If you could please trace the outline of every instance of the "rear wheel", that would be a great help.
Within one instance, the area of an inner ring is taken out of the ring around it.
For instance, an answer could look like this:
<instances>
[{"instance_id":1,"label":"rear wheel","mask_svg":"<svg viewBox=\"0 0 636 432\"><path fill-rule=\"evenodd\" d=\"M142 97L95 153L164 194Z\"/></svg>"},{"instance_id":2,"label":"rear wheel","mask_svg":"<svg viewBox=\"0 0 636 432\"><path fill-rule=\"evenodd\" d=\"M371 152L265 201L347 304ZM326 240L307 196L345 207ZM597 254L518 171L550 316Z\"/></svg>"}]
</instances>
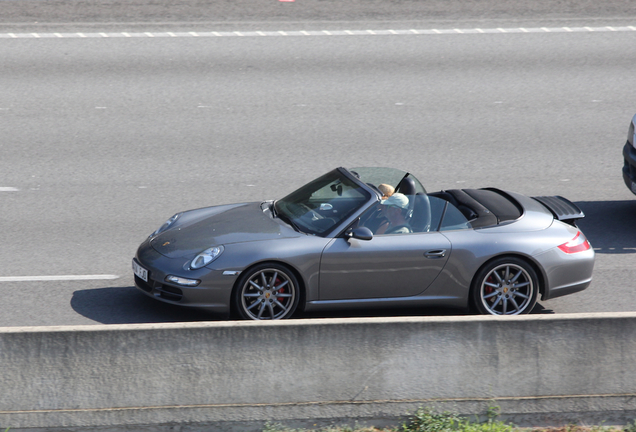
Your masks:
<instances>
[{"instance_id":1,"label":"rear wheel","mask_svg":"<svg viewBox=\"0 0 636 432\"><path fill-rule=\"evenodd\" d=\"M479 271L474 280L471 292L473 303L479 313L495 315L511 315L526 314L530 312L536 304L539 287L536 272L526 261L513 257L504 257L495 260Z\"/></svg>"},{"instance_id":2,"label":"rear wheel","mask_svg":"<svg viewBox=\"0 0 636 432\"><path fill-rule=\"evenodd\" d=\"M240 279L234 294L234 302L236 310L242 319L263 320L275 320L289 318L297 307L299 300L299 285L297 279L290 270L279 264L271 263L256 266L244 274Z\"/></svg>"}]
</instances>

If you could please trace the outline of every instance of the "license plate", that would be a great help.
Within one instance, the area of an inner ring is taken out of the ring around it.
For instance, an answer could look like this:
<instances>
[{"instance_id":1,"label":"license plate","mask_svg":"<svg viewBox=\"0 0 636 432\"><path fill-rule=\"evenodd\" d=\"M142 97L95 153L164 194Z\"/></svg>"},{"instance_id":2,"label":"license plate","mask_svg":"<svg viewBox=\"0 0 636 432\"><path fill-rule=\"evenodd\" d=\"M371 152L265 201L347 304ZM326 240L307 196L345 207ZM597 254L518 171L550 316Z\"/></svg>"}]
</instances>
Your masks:
<instances>
[{"instance_id":1,"label":"license plate","mask_svg":"<svg viewBox=\"0 0 636 432\"><path fill-rule=\"evenodd\" d=\"M148 271L137 263L137 262L133 260L132 263L132 267L135 275L141 279L146 282L148 282Z\"/></svg>"}]
</instances>

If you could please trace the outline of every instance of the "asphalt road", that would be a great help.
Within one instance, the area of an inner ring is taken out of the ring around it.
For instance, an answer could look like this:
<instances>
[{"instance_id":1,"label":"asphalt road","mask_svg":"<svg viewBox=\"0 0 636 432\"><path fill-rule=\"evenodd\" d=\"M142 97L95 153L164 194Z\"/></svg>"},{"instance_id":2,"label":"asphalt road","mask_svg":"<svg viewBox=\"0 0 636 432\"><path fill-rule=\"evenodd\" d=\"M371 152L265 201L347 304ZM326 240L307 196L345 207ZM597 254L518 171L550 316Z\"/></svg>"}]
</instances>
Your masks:
<instances>
[{"instance_id":1,"label":"asphalt road","mask_svg":"<svg viewBox=\"0 0 636 432\"><path fill-rule=\"evenodd\" d=\"M132 14L127 21L95 12L70 23L70 14L35 23L32 13L58 3L0 0L4 12L0 21L0 195L2 218L0 258L0 326L157 322L216 319L208 314L162 305L135 292L129 264L138 244L168 217L180 210L224 203L277 198L335 166L388 165L414 172L428 189L495 186L533 195L563 195L578 203L588 215L580 224L598 253L594 281L588 291L542 303L537 313L636 311L633 294L636 198L623 185L620 173L628 123L634 113L636 30L611 31L634 23L635 14L609 2L584 13L557 11L542 20L539 12L510 10L475 15L451 9L433 18L410 20L406 6L418 7L414 2L386 2L400 10L395 14L364 11L357 21L351 3L342 20L316 10L310 17L228 16L218 26L195 10L161 23L154 14ZM289 36L233 33L203 36L186 33L217 30L222 31L307 31ZM440 34L396 34L406 29L458 28L466 31ZM106 3L69 2L76 10ZM455 311L404 311L409 314L447 314ZM340 32L336 35L310 33L318 27ZM381 34L354 34L361 27Z\"/></svg>"}]
</instances>

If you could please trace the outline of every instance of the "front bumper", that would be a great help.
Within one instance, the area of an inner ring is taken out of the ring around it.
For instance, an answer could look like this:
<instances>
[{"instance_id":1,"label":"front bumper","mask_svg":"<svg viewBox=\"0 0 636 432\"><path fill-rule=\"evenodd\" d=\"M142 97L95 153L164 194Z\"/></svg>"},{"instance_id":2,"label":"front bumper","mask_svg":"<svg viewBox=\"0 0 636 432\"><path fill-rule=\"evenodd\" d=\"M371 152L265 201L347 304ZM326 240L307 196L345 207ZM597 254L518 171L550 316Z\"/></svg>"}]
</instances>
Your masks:
<instances>
[{"instance_id":1,"label":"front bumper","mask_svg":"<svg viewBox=\"0 0 636 432\"><path fill-rule=\"evenodd\" d=\"M624 163L622 171L624 181L626 186L632 193L636 194L636 150L628 141L623 148L623 153Z\"/></svg>"},{"instance_id":2,"label":"front bumper","mask_svg":"<svg viewBox=\"0 0 636 432\"><path fill-rule=\"evenodd\" d=\"M230 312L231 293L237 277L235 274L229 275L222 271L205 268L194 271L183 271L184 260L172 259L161 255L145 243L139 249L133 261L148 271L147 282L136 275L134 276L135 286L143 293L155 299L163 302L182 306L203 308L216 313L225 314ZM167 275L172 275L201 280L200 284L193 288L164 281Z\"/></svg>"}]
</instances>

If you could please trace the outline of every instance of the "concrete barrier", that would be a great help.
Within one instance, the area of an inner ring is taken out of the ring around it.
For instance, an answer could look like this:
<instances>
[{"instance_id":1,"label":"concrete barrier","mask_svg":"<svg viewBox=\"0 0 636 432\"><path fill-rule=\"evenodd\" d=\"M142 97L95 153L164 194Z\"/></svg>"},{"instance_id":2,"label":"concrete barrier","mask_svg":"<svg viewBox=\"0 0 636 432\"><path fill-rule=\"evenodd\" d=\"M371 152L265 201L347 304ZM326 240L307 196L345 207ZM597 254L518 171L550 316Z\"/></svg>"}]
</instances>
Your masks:
<instances>
[{"instance_id":1,"label":"concrete barrier","mask_svg":"<svg viewBox=\"0 0 636 432\"><path fill-rule=\"evenodd\" d=\"M295 426L353 423L396 424L420 406L469 414L484 414L491 405L501 407L502 418L523 425L543 425L574 422L624 424L636 417L636 313L506 317L436 317L296 320L270 323L236 322L13 328L0 328L0 430L11 426L11 431L44 430L82 431L91 428L110 431L155 430L229 430L259 430L267 420Z\"/></svg>"}]
</instances>

